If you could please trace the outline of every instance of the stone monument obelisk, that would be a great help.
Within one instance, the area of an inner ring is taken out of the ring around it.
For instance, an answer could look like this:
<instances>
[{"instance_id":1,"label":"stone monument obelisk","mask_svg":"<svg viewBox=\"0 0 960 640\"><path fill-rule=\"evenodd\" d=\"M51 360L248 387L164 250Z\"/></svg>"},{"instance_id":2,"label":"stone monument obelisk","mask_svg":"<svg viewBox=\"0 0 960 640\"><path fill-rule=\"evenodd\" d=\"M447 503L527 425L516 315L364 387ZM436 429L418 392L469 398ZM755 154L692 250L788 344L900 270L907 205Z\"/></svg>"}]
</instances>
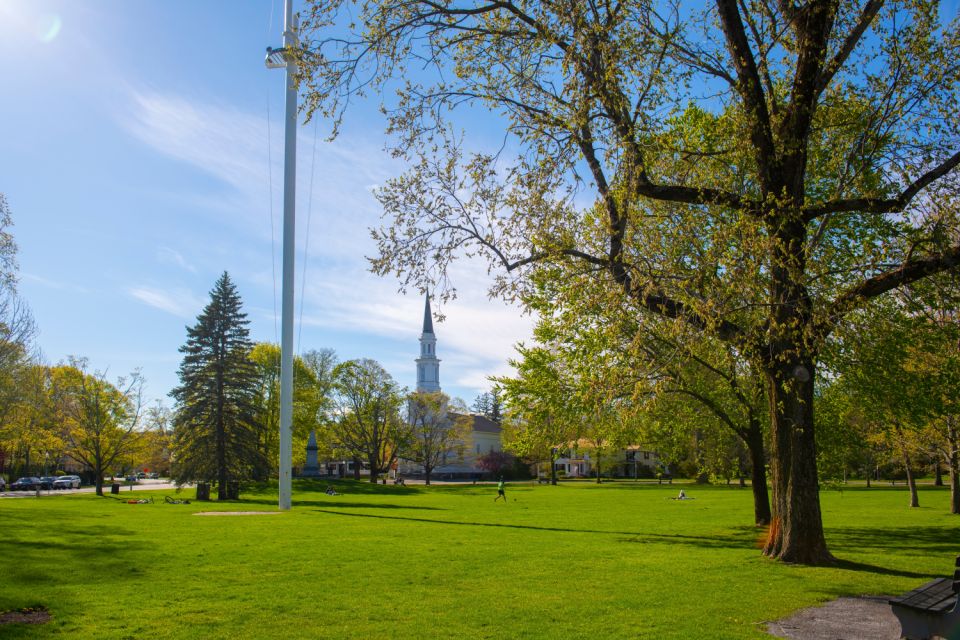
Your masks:
<instances>
[{"instance_id":1,"label":"stone monument obelisk","mask_svg":"<svg viewBox=\"0 0 960 640\"><path fill-rule=\"evenodd\" d=\"M300 474L303 477L317 477L321 475L318 463L318 449L315 432L313 429L310 433L306 450L306 462Z\"/></svg>"}]
</instances>

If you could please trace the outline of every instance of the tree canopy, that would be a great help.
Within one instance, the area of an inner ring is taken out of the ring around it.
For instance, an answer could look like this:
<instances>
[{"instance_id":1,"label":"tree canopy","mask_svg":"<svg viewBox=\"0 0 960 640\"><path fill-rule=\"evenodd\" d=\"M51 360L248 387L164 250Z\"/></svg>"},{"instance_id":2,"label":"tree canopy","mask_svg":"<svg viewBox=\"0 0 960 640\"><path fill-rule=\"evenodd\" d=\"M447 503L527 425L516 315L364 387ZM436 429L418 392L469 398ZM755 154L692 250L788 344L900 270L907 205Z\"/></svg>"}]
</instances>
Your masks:
<instances>
[{"instance_id":1,"label":"tree canopy","mask_svg":"<svg viewBox=\"0 0 960 640\"><path fill-rule=\"evenodd\" d=\"M484 256L498 272L493 291L511 296L530 284L532 269L557 264L561 273L590 273L598 288L630 303L638 314L652 314L721 339L752 361L765 378L770 406L772 521L764 552L789 562L831 562L819 511L813 391L819 352L840 318L880 295L958 265L958 84L960 76L960 29L940 19L938 2L766 1L750 5L720 0L699 11L680 3L643 1L589 3L470 0L461 3L308 1L300 56L309 113L340 119L361 93L381 91L396 152L411 168L377 192L386 214L372 268L379 273L397 273L404 286L445 283L450 262L464 255ZM484 142L471 146L465 119L479 114ZM494 149L482 148L497 131Z\"/></svg>"},{"instance_id":2,"label":"tree canopy","mask_svg":"<svg viewBox=\"0 0 960 640\"><path fill-rule=\"evenodd\" d=\"M347 360L337 365L333 370L335 406L335 419L331 424L333 439L337 448L344 451L349 455L368 464L370 473L370 482L376 483L379 475L388 472L402 450L407 447L410 436L409 426L400 417L402 394L400 389L387 371L376 361L369 359Z\"/></svg>"}]
</instances>

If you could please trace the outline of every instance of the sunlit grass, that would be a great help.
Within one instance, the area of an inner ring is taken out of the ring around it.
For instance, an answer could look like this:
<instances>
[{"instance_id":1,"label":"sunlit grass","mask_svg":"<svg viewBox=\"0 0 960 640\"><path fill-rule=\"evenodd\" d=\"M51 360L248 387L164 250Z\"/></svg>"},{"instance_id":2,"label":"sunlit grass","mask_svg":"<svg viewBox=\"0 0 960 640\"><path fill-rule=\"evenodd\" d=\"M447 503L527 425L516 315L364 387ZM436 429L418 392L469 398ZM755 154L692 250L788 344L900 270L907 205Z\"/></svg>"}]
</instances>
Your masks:
<instances>
[{"instance_id":1,"label":"sunlit grass","mask_svg":"<svg viewBox=\"0 0 960 640\"><path fill-rule=\"evenodd\" d=\"M296 484L292 512L268 516L200 517L195 512L214 510L276 510L276 490L246 493L238 503L164 504L164 492L123 492L120 497L47 496L0 501L0 611L42 604L54 618L42 626L13 625L0 628L0 638L763 638L766 622L800 608L844 595L900 593L952 570L960 532L960 518L949 515L945 490L923 488L920 509L908 510L903 487L825 491L821 496L829 545L841 564L831 568L788 567L760 557L749 490L686 486L690 501L673 501L678 486L570 483L555 487L508 484L509 504L494 503L495 489L489 486L393 487L348 482L337 484L343 495L325 496L326 482ZM154 497L154 504L126 504L127 498Z\"/></svg>"}]
</instances>

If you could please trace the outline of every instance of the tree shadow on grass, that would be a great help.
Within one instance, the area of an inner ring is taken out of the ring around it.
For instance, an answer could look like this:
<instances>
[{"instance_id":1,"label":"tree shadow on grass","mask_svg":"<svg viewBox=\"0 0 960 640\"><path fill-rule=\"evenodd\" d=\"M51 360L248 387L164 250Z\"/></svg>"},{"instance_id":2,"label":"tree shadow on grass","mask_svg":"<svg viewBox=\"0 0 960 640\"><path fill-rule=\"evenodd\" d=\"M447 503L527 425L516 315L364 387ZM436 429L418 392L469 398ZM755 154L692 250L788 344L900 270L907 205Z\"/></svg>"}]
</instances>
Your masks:
<instances>
[{"instance_id":1,"label":"tree shadow on grass","mask_svg":"<svg viewBox=\"0 0 960 640\"><path fill-rule=\"evenodd\" d=\"M146 571L142 565L142 554L149 547L132 535L124 537L129 531L110 526L86 524L81 528L59 531L56 538L46 537L40 540L32 539L31 528L19 529L15 527L6 528L5 541L15 553L2 564L6 581L21 585L31 584L44 585L72 583L78 585L109 583L121 583L125 580L141 579Z\"/></svg>"},{"instance_id":2,"label":"tree shadow on grass","mask_svg":"<svg viewBox=\"0 0 960 640\"><path fill-rule=\"evenodd\" d=\"M838 559L833 566L838 569L850 571L882 575L920 579L927 580L935 577L928 573L917 572L897 569L848 560Z\"/></svg>"},{"instance_id":3,"label":"tree shadow on grass","mask_svg":"<svg viewBox=\"0 0 960 640\"><path fill-rule=\"evenodd\" d=\"M833 550L841 552L845 549L864 550L894 550L901 552L905 549L914 549L923 556L941 553L950 558L951 564L960 549L960 527L830 527L826 531L828 542Z\"/></svg>"},{"instance_id":4,"label":"tree shadow on grass","mask_svg":"<svg viewBox=\"0 0 960 640\"><path fill-rule=\"evenodd\" d=\"M315 493L322 494L328 486L332 486L339 492L366 495L412 495L422 493L423 485L410 485L376 484L364 481L337 479L296 479L293 484L294 489L306 493Z\"/></svg>"},{"instance_id":5,"label":"tree shadow on grass","mask_svg":"<svg viewBox=\"0 0 960 640\"><path fill-rule=\"evenodd\" d=\"M684 544L707 548L751 548L753 544L753 533L735 533L729 536L718 535L714 536L703 535L659 534L610 530L542 526L507 523L490 523L466 521L453 521L429 518L393 515L358 513L348 513L327 509L316 509L317 512L344 517L369 518L455 526L503 528L511 529L563 533L582 533L619 536L619 542L638 543Z\"/></svg>"},{"instance_id":6,"label":"tree shadow on grass","mask_svg":"<svg viewBox=\"0 0 960 640\"><path fill-rule=\"evenodd\" d=\"M330 496L328 500L293 501L291 505L309 508L326 507L349 508L380 509L391 509L443 511L447 510L439 507L372 502L355 502L341 501L342 495L338 496ZM235 504L276 504L276 499L245 499L235 502Z\"/></svg>"}]
</instances>

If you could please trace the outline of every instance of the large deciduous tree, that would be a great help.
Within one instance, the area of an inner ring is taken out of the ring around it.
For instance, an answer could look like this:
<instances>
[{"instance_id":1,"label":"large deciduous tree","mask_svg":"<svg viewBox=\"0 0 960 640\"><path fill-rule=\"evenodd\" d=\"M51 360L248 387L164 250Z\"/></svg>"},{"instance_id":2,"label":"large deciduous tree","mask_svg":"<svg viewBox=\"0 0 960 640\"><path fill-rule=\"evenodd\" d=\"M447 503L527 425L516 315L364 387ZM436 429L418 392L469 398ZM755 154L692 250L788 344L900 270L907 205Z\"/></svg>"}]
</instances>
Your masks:
<instances>
[{"instance_id":1,"label":"large deciduous tree","mask_svg":"<svg viewBox=\"0 0 960 640\"><path fill-rule=\"evenodd\" d=\"M329 406L332 369L336 358L331 349L320 352L310 351L303 355L294 357L292 442L294 467L305 463L307 437L322 421ZM257 414L257 437L258 447L265 459L274 462L270 465L275 469L279 459L280 407L280 378L281 354L279 345L268 343L256 343L249 357L255 362L258 379Z\"/></svg>"},{"instance_id":2,"label":"large deciduous tree","mask_svg":"<svg viewBox=\"0 0 960 640\"><path fill-rule=\"evenodd\" d=\"M408 421L410 427L409 440L401 456L423 467L426 485L430 484L433 470L442 464L446 457L453 454L457 446L463 444L469 433L470 417L450 412L450 398L442 392L428 392L418 391L407 395Z\"/></svg>"},{"instance_id":3,"label":"large deciduous tree","mask_svg":"<svg viewBox=\"0 0 960 640\"><path fill-rule=\"evenodd\" d=\"M143 441L140 427L143 380L138 371L118 379L116 386L110 383L103 372L90 373L85 359L71 358L68 364L54 367L49 371L49 387L57 417L61 425L66 455L92 470L97 495L103 495L103 477L117 461L137 452Z\"/></svg>"},{"instance_id":4,"label":"large deciduous tree","mask_svg":"<svg viewBox=\"0 0 960 640\"><path fill-rule=\"evenodd\" d=\"M454 4L423 0L353 3L346 0L309 0L305 14L301 56L308 112L340 118L357 95L390 86L400 97L385 104L398 155L410 159L412 169L378 192L387 216L373 268L423 288L445 277L450 261L463 254L481 254L502 270L494 288L509 294L537 264L555 264L594 273L597 286L615 290L640 310L685 324L731 344L763 373L770 407L772 521L764 553L788 562L830 563L819 506L814 409L816 370L820 350L839 318L891 290L959 265L960 244L956 233L960 38L956 20L944 27L935 1L904 2L816 0L802 2L717 0L699 13L682 3L465 0ZM486 136L499 128L507 137L494 154L467 154L456 130L459 116L484 117L470 129Z\"/></svg>"},{"instance_id":5,"label":"large deciduous tree","mask_svg":"<svg viewBox=\"0 0 960 640\"><path fill-rule=\"evenodd\" d=\"M830 391L843 400L849 418L872 428L869 440L894 450L906 473L912 507L920 506L913 467L931 453L948 467L951 477L951 513L960 513L960 468L957 455L959 446L956 424L960 409L960 329L957 322L957 279L937 278L923 286L916 286L881 305L875 305L870 314L855 314L827 351L825 360L836 372Z\"/></svg>"},{"instance_id":6,"label":"large deciduous tree","mask_svg":"<svg viewBox=\"0 0 960 640\"><path fill-rule=\"evenodd\" d=\"M503 436L505 447L519 456L535 461L538 466L543 459L549 462L550 480L552 485L557 485L556 462L559 454L583 435L585 426L579 404L568 401L575 396L571 378L567 373L564 360L551 348L541 345L530 347L521 345L517 347L520 358L509 361L517 373L512 377L495 378L506 408Z\"/></svg>"},{"instance_id":7,"label":"large deciduous tree","mask_svg":"<svg viewBox=\"0 0 960 640\"><path fill-rule=\"evenodd\" d=\"M387 371L376 361L369 359L348 360L336 366L333 373L335 401L335 418L330 426L336 447L352 455L356 461L363 460L369 465L371 483L376 483L380 474L387 473L409 441L409 427L400 416L402 397L400 389Z\"/></svg>"},{"instance_id":8,"label":"large deciduous tree","mask_svg":"<svg viewBox=\"0 0 960 640\"><path fill-rule=\"evenodd\" d=\"M581 276L552 279L524 297L525 304L540 315L533 335L550 349L577 381L556 398L568 406L578 401L593 417L587 417L585 435L617 442L619 432L637 438L637 429L627 429L624 425L644 424L657 426L646 430L647 441L656 442L662 452L667 441L683 441L683 433L700 443L722 443L732 435L741 440L734 448L749 453L756 524L768 525L771 517L766 476L765 433L763 427L766 396L762 376L728 344L654 317L640 316L614 298L597 298L593 288ZM730 460L715 455L711 466L714 471L735 469ZM745 466L738 451L736 471ZM704 464L694 472L702 475L708 471Z\"/></svg>"},{"instance_id":9,"label":"large deciduous tree","mask_svg":"<svg viewBox=\"0 0 960 640\"><path fill-rule=\"evenodd\" d=\"M17 275L16 246L11 229L13 222L4 195L0 192L0 471L9 453L18 446L19 436L26 435L22 428L31 421L23 419L23 414L31 400L30 391L33 387L35 351L34 344L37 332L33 317L26 303L18 294L16 288Z\"/></svg>"},{"instance_id":10,"label":"large deciduous tree","mask_svg":"<svg viewBox=\"0 0 960 640\"><path fill-rule=\"evenodd\" d=\"M170 392L177 404L174 420L174 457L173 476L178 484L196 481L211 481L216 485L219 500L228 499L228 482L245 480L257 475L269 467L258 445L257 396L259 383L256 368L249 356L252 347L240 296L225 271L210 293L210 301L200 314L195 325L187 328L187 341L179 350L184 356L179 369L180 385Z\"/></svg>"}]
</instances>

